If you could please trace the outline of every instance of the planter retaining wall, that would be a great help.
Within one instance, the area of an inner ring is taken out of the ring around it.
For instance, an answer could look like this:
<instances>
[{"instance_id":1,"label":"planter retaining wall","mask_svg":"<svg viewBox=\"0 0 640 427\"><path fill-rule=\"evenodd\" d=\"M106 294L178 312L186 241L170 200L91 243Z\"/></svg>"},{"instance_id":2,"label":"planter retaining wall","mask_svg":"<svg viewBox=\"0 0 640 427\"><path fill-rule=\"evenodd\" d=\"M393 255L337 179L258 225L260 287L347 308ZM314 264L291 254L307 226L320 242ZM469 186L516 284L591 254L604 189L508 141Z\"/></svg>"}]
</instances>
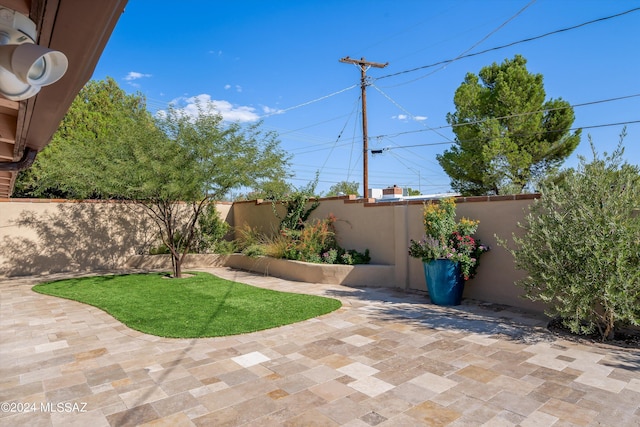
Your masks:
<instances>
[{"instance_id":1,"label":"planter retaining wall","mask_svg":"<svg viewBox=\"0 0 640 427\"><path fill-rule=\"evenodd\" d=\"M393 287L394 266L369 264L363 265L353 265L319 264L265 257L249 257L241 254L221 255L204 255L188 254L183 264L183 271L195 268L203 268L224 266L289 280L313 283L336 284L358 287ZM125 267L133 269L162 270L171 270L171 259L169 255L137 255L132 257L126 262Z\"/></svg>"}]
</instances>

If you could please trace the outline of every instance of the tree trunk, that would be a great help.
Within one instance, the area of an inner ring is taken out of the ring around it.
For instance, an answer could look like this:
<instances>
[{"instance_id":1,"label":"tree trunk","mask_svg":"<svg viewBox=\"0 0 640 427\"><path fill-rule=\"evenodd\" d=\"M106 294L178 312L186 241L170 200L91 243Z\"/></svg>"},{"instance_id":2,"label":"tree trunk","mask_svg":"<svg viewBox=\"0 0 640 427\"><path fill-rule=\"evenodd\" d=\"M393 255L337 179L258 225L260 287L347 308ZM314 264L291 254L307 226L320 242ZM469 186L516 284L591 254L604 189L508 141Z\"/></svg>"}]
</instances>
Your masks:
<instances>
[{"instance_id":1,"label":"tree trunk","mask_svg":"<svg viewBox=\"0 0 640 427\"><path fill-rule=\"evenodd\" d=\"M176 278L180 278L182 274L182 261L180 256L174 256L172 253L172 257L173 277Z\"/></svg>"},{"instance_id":2,"label":"tree trunk","mask_svg":"<svg viewBox=\"0 0 640 427\"><path fill-rule=\"evenodd\" d=\"M615 336L615 316L611 310L607 310L604 315L605 323L605 329L602 335L602 340L613 340Z\"/></svg>"}]
</instances>

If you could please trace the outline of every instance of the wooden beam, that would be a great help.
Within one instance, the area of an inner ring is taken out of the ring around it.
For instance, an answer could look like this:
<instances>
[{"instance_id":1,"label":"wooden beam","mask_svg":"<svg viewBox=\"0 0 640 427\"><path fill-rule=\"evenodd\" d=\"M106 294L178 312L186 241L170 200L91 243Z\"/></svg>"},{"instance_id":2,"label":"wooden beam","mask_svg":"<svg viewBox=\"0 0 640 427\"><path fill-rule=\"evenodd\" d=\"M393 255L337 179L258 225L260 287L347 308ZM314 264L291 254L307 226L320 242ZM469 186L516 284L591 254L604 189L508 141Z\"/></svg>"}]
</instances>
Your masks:
<instances>
[{"instance_id":1,"label":"wooden beam","mask_svg":"<svg viewBox=\"0 0 640 427\"><path fill-rule=\"evenodd\" d=\"M19 108L19 102L0 97L0 108L4 110L13 110L17 112Z\"/></svg>"},{"instance_id":2,"label":"wooden beam","mask_svg":"<svg viewBox=\"0 0 640 427\"><path fill-rule=\"evenodd\" d=\"M10 162L14 160L14 145L10 143L2 142L0 142L0 159L2 159L10 161Z\"/></svg>"},{"instance_id":3,"label":"wooden beam","mask_svg":"<svg viewBox=\"0 0 640 427\"><path fill-rule=\"evenodd\" d=\"M16 117L4 114L0 114L0 142L4 142L8 143L15 144L16 136Z\"/></svg>"}]
</instances>

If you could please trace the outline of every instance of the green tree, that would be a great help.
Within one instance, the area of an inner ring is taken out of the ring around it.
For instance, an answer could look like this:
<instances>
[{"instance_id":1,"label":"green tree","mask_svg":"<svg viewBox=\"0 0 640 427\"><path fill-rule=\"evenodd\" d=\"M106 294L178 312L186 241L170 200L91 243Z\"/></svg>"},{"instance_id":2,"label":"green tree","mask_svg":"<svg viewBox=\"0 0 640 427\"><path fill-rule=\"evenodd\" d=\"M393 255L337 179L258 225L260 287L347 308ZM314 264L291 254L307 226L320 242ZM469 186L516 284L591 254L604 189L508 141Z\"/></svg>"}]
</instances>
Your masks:
<instances>
[{"instance_id":1,"label":"green tree","mask_svg":"<svg viewBox=\"0 0 640 427\"><path fill-rule=\"evenodd\" d=\"M180 277L182 263L194 240L198 219L204 207L212 201L218 200L233 188L257 186L264 182L283 180L287 175L288 156L281 150L275 133L262 133L259 124L243 127L238 124L223 125L222 117L216 113L213 104L199 104L196 117L186 116L182 111L171 108L157 118L153 127L133 130L130 134L124 135L114 146L113 160L102 165L102 190L111 195L125 194L127 198L143 206L158 225L163 242L170 250L173 262L174 276ZM176 244L175 236L182 236Z\"/></svg>"},{"instance_id":2,"label":"green tree","mask_svg":"<svg viewBox=\"0 0 640 427\"><path fill-rule=\"evenodd\" d=\"M315 179L302 188L297 189L283 197L280 202L287 212L281 218L276 208L276 201L272 201L272 209L275 215L280 221L280 230L302 230L307 220L311 214L320 204L318 197L315 193L319 177L317 172ZM307 207L310 202L312 204Z\"/></svg>"},{"instance_id":3,"label":"green tree","mask_svg":"<svg viewBox=\"0 0 640 427\"><path fill-rule=\"evenodd\" d=\"M406 190L407 195L410 196L417 196L421 195L421 191L419 190L415 190L409 187Z\"/></svg>"},{"instance_id":4,"label":"green tree","mask_svg":"<svg viewBox=\"0 0 640 427\"><path fill-rule=\"evenodd\" d=\"M51 142L37 157L32 167L20 173L15 183L14 197L75 198L79 198L81 193L76 190L77 179L69 180L69 176L82 177L83 187L95 181L89 170L83 170L77 162L77 156L88 151L99 157L110 141L117 137L123 127L132 122L140 126L150 123L152 119L147 110L145 100L140 94L131 95L124 92L113 79L109 77L100 81L90 81L78 94L53 137ZM83 191L84 196L97 197L97 193Z\"/></svg>"},{"instance_id":5,"label":"green tree","mask_svg":"<svg viewBox=\"0 0 640 427\"><path fill-rule=\"evenodd\" d=\"M327 197L343 195L358 195L360 186L358 182L352 181L353 182L345 181L341 181L331 186L327 194Z\"/></svg>"},{"instance_id":6,"label":"green tree","mask_svg":"<svg viewBox=\"0 0 640 427\"><path fill-rule=\"evenodd\" d=\"M227 248L232 246L231 242L223 240L230 229L230 225L220 218L220 213L216 208L214 203L209 203L199 217L195 240L195 250L199 253L216 253L225 252Z\"/></svg>"},{"instance_id":7,"label":"green tree","mask_svg":"<svg viewBox=\"0 0 640 427\"><path fill-rule=\"evenodd\" d=\"M580 143L580 129L571 135L570 129L574 121L574 113L569 103L561 99L552 99L546 102L542 74L530 74L526 68L526 59L518 54L512 60L507 59L501 64L494 63L490 66L482 68L478 76L470 72L455 93L454 100L456 111L447 115L447 120L456 136L454 146L437 156L437 160L451 179L451 187L464 195L519 193L533 186L548 173L558 168Z\"/></svg>"},{"instance_id":8,"label":"green tree","mask_svg":"<svg viewBox=\"0 0 640 427\"><path fill-rule=\"evenodd\" d=\"M518 268L529 273L526 278L518 282L526 291L526 296L535 301L542 301L549 306L547 314L558 317L575 333L590 333L597 329L602 339L611 339L617 326L628 324L640 325L640 221L638 214L640 206L640 168L622 161L623 149L621 143L612 154L599 159L592 143L594 159L588 164L583 157L577 170L569 169L560 183L547 182L543 185L541 198L533 204L521 227L525 233L512 236L517 248L511 250Z\"/></svg>"},{"instance_id":9,"label":"green tree","mask_svg":"<svg viewBox=\"0 0 640 427\"><path fill-rule=\"evenodd\" d=\"M258 199L274 201L281 200L288 194L294 191L291 185L283 179L274 180L258 183L257 187L250 192L236 195L233 197L233 201L239 201L256 200Z\"/></svg>"},{"instance_id":10,"label":"green tree","mask_svg":"<svg viewBox=\"0 0 640 427\"><path fill-rule=\"evenodd\" d=\"M82 176L72 175L66 177L81 195L95 193L104 198L124 198L141 207L155 221L162 241L171 254L174 277L181 277L183 259L197 240L199 218L210 204L225 195L233 188L255 186L261 182L284 179L289 157L282 151L274 133L262 133L259 123L244 127L238 124L225 125L212 104L197 104L197 114L193 117L173 108L157 115L154 121L144 126L128 121L98 155L89 151L77 155L76 160L84 173L93 175L91 186L81 183Z\"/></svg>"}]
</instances>

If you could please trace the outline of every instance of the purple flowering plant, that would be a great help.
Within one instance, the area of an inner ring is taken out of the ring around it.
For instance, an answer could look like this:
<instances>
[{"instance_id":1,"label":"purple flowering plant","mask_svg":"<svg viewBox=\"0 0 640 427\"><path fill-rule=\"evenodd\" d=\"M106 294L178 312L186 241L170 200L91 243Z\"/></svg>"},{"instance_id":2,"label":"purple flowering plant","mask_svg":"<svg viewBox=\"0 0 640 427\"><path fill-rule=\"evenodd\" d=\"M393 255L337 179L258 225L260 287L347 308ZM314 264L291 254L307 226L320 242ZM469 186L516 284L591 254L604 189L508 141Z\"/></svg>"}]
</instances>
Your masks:
<instances>
[{"instance_id":1,"label":"purple flowering plant","mask_svg":"<svg viewBox=\"0 0 640 427\"><path fill-rule=\"evenodd\" d=\"M423 219L425 235L419 242L411 238L408 252L411 257L420 258L424 263L437 259L448 259L460 263L461 273L465 280L474 277L479 263L480 255L489 250L488 246L481 244L480 240L472 236L477 229L479 221L463 218L456 222L455 215L455 200L451 198L445 198L436 203L432 201L424 204L423 213Z\"/></svg>"}]
</instances>

